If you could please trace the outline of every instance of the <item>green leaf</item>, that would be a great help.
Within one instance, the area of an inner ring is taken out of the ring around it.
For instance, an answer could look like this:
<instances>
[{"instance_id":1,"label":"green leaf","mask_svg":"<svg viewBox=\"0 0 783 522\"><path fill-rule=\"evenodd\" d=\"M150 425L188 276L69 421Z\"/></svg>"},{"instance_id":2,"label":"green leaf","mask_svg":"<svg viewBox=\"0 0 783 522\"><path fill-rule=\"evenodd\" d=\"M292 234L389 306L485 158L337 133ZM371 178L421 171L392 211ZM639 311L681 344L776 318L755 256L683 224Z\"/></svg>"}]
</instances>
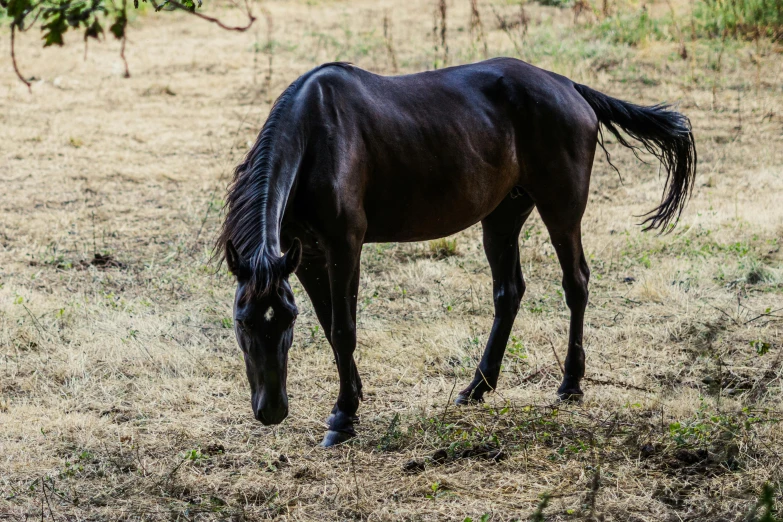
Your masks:
<instances>
[{"instance_id":1,"label":"green leaf","mask_svg":"<svg viewBox=\"0 0 783 522\"><path fill-rule=\"evenodd\" d=\"M64 44L63 35L68 29L68 26L64 14L61 12L54 15L47 23L42 26L44 43L44 47L55 45L61 46Z\"/></svg>"},{"instance_id":2,"label":"green leaf","mask_svg":"<svg viewBox=\"0 0 783 522\"><path fill-rule=\"evenodd\" d=\"M104 31L103 28L99 22L98 19L94 19L92 23L88 27L85 31L84 37L86 41L89 38L99 39L103 35Z\"/></svg>"},{"instance_id":3,"label":"green leaf","mask_svg":"<svg viewBox=\"0 0 783 522\"><path fill-rule=\"evenodd\" d=\"M757 354L761 356L767 353L771 347L770 343L760 340L754 340L750 342L750 345L756 349Z\"/></svg>"},{"instance_id":4,"label":"green leaf","mask_svg":"<svg viewBox=\"0 0 783 522\"><path fill-rule=\"evenodd\" d=\"M31 8L32 4L32 0L10 0L7 5L7 15L11 18L16 22L22 23L21 17Z\"/></svg>"},{"instance_id":5,"label":"green leaf","mask_svg":"<svg viewBox=\"0 0 783 522\"><path fill-rule=\"evenodd\" d=\"M116 39L123 39L125 35L125 29L127 25L127 18L125 12L121 12L117 14L114 24L111 25L110 30Z\"/></svg>"}]
</instances>

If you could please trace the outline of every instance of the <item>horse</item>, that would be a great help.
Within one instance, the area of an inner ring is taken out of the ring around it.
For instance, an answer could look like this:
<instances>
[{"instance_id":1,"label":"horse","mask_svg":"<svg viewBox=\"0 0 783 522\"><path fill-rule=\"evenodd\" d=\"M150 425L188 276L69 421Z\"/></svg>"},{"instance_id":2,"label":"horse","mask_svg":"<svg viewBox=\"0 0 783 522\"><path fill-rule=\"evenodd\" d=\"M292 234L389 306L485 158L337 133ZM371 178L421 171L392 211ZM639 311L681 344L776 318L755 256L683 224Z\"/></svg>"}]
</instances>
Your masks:
<instances>
[{"instance_id":1,"label":"horse","mask_svg":"<svg viewBox=\"0 0 783 522\"><path fill-rule=\"evenodd\" d=\"M353 355L356 347L356 308L363 243L424 241L444 237L482 222L484 247L493 281L494 319L489 338L472 382L457 395L457 404L475 403L496 388L506 345L525 290L517 239L527 218L535 207L546 227L560 263L566 303L571 313L563 380L557 391L561 400L579 400L585 368L583 329L590 273L581 243L581 220L587 203L591 171L598 144L604 151L603 129L611 132L619 143L637 152L643 148L659 160L666 175L661 203L644 217L645 230L668 231L676 224L693 189L697 159L690 119L666 105L642 106L616 99L559 75L509 57L402 76L380 76L346 63L326 63L297 78L276 100L255 144L240 163L227 190L224 221L215 245L215 256L237 278L233 312L236 337L244 357L255 418L265 425L280 424L288 415L287 377L288 357L298 311L288 278L294 273L308 295L336 360L340 388L322 445L333 446L356 436L354 427L363 387Z\"/></svg>"}]
</instances>

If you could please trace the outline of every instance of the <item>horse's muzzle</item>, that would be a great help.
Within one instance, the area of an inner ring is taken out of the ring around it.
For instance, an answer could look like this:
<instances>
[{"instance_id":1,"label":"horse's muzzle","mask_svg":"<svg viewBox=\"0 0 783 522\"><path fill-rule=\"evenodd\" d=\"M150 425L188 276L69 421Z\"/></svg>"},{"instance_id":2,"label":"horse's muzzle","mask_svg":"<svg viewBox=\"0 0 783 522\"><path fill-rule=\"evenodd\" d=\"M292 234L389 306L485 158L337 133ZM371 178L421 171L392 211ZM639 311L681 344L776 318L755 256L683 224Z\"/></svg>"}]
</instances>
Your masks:
<instances>
[{"instance_id":1,"label":"horse's muzzle","mask_svg":"<svg viewBox=\"0 0 783 522\"><path fill-rule=\"evenodd\" d=\"M273 401L269 401L264 394L258 402L254 396L253 407L255 418L265 425L276 425L281 423L288 415L289 410L287 397L284 395Z\"/></svg>"}]
</instances>

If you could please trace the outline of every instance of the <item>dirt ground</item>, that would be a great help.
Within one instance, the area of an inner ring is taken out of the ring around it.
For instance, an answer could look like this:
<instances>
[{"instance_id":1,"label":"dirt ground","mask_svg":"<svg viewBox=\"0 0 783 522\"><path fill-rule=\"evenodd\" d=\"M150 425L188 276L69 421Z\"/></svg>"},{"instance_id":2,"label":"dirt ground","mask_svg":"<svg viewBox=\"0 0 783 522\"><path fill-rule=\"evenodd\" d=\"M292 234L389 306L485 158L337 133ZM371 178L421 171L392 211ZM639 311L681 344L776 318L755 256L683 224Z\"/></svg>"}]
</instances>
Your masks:
<instances>
[{"instance_id":1,"label":"dirt ground","mask_svg":"<svg viewBox=\"0 0 783 522\"><path fill-rule=\"evenodd\" d=\"M484 38L470 25L470 1L448 1L448 58L433 33L435 1L265 1L268 13L247 33L230 33L182 14L140 12L132 22L127 52L131 78L125 79L116 41L90 45L87 55L78 37L63 48L42 50L36 31L23 35L17 52L24 75L35 76L31 95L11 72L7 29L0 34L0 283L0 520L495 520L743 520L757 505L765 483L781 498L783 291L783 50L779 44L667 39L626 46L595 35L596 15L551 7L527 5L528 32L514 25L518 3L479 2ZM481 59L486 54L517 56L621 98L641 103L674 102L692 119L699 155L697 186L679 227L667 236L642 233L635 217L658 204L663 183L652 157L645 165L614 143L607 144L623 179L598 157L582 230L593 279L586 323L587 376L581 405L558 404L554 399L567 340L568 311L563 300L559 266L538 215L531 216L519 241L528 288L508 348L499 388L482 406L455 407L452 396L469 381L492 324L491 280L477 226L456 235L452 244L374 244L365 246L360 301L358 364L365 388L358 439L332 450L318 448L337 389L336 367L305 293L295 284L300 314L289 366L290 417L278 427L264 427L253 419L242 359L232 333L233 279L208 263L232 169L255 139L275 96L301 73L324 61L346 60L378 73L411 72ZM218 10L228 20L242 21L236 11ZM650 5L651 12L668 12L667 3Z\"/></svg>"}]
</instances>

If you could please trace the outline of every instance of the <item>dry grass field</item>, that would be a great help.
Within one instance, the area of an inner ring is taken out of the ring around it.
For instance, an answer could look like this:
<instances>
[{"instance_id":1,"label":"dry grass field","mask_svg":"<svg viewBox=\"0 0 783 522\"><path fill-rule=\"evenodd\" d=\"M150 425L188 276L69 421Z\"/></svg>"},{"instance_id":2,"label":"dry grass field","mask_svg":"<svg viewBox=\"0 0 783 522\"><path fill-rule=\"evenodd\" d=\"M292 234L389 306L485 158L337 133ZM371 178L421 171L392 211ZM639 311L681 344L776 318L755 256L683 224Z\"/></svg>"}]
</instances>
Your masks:
<instances>
[{"instance_id":1,"label":"dry grass field","mask_svg":"<svg viewBox=\"0 0 783 522\"><path fill-rule=\"evenodd\" d=\"M63 48L42 50L35 30L21 37L17 52L23 73L36 76L30 95L9 67L7 29L0 36L0 335L0 520L511 520L724 521L760 519L783 494L783 368L783 47L768 40L690 38L690 3L652 2L643 9L657 20L678 16L639 36L622 34L629 22L619 14L604 20L598 4L575 19L572 9L525 4L526 29L517 2L479 1L482 28L472 27L469 0L447 1L447 56L432 28L439 25L434 0L264 1L268 13L247 33L231 33L181 14L138 12L132 21L127 52L131 78L125 80L117 42L92 44L87 55L76 36ZM318 447L337 391L336 367L306 295L295 282L300 313L289 367L290 418L277 427L264 427L253 419L243 362L232 331L233 277L208 263L230 174L257 135L275 96L300 74L324 61L345 60L383 74L414 72L482 59L486 54L516 56L623 99L649 104L669 100L692 119L700 157L695 192L679 226L665 237L642 233L635 217L656 205L663 185L656 163L643 164L615 143L608 143L623 179L598 157L583 227L585 249L593 272L586 324L587 373L582 404L559 404L555 395L567 340L568 313L560 285L560 270L540 218L532 215L519 241L528 288L509 343L498 390L482 406L456 407L453 395L470 380L492 323L491 280L478 225L440 243L366 245L363 257L357 359L366 389L357 439L329 451ZM642 5L612 4L615 11L639 17ZM212 12L240 21L239 13L211 5Z\"/></svg>"}]
</instances>

